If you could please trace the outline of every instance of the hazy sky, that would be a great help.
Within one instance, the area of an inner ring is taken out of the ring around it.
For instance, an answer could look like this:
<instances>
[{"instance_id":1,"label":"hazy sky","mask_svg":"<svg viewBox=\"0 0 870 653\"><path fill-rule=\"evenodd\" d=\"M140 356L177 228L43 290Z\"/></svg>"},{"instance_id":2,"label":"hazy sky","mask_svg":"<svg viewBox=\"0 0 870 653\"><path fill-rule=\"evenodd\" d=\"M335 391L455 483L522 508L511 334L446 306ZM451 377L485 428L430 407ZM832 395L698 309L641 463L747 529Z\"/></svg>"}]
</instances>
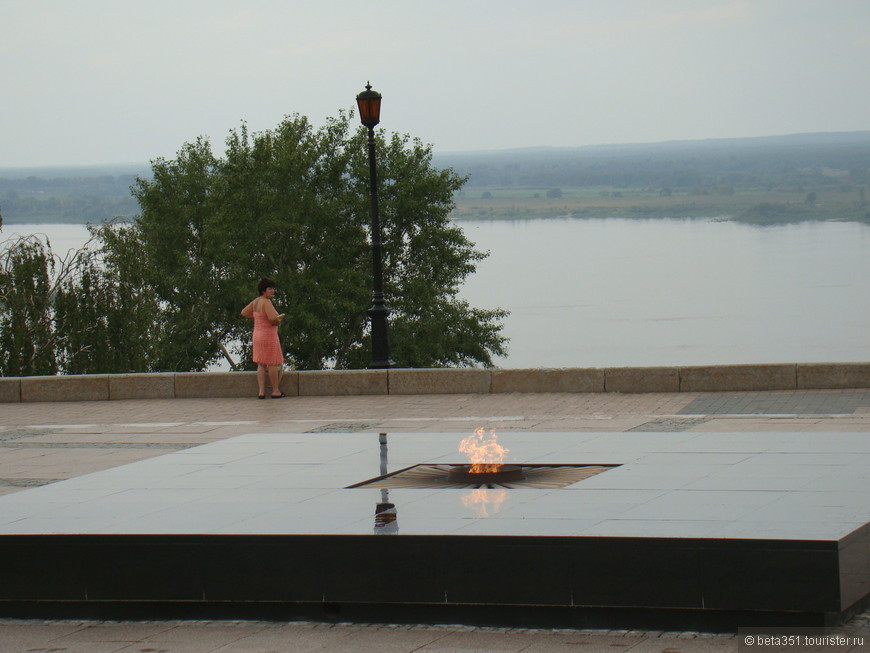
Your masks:
<instances>
[{"instance_id":1,"label":"hazy sky","mask_svg":"<svg viewBox=\"0 0 870 653\"><path fill-rule=\"evenodd\" d=\"M870 129L870 0L434 0L239 0L0 0L0 167L138 162L174 155L183 143L207 135L220 153L228 131L245 121L254 132L275 127L286 114L302 113L318 126L341 109L350 109L368 79L384 96L381 127L419 137L440 152L536 146L565 146Z\"/></svg>"}]
</instances>

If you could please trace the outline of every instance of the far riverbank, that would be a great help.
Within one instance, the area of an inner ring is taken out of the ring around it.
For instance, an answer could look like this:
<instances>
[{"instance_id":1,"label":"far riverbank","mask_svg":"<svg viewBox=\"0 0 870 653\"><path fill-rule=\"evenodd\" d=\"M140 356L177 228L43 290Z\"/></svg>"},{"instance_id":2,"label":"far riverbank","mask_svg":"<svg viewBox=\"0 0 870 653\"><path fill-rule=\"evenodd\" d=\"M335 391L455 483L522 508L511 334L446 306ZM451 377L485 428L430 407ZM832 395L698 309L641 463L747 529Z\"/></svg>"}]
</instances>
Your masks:
<instances>
[{"instance_id":1,"label":"far riverbank","mask_svg":"<svg viewBox=\"0 0 870 653\"><path fill-rule=\"evenodd\" d=\"M801 189L786 191L735 191L726 189L719 192L682 192L636 188L504 188L466 187L456 196L456 207L450 217L459 220L515 220L561 218L716 218L755 224L784 224L808 221L849 221L870 223L870 206L861 188L851 188L821 192L807 192Z\"/></svg>"}]
</instances>

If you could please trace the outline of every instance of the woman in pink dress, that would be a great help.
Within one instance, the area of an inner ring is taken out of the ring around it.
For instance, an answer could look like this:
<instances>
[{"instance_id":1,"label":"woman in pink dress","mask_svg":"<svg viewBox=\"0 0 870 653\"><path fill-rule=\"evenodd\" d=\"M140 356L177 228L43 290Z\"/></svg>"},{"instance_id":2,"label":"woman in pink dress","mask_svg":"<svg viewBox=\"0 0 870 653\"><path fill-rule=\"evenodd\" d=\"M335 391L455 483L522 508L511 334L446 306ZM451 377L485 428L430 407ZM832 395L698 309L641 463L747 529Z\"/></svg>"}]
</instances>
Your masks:
<instances>
[{"instance_id":1,"label":"woman in pink dress","mask_svg":"<svg viewBox=\"0 0 870 653\"><path fill-rule=\"evenodd\" d=\"M259 296L250 302L241 312L241 316L254 319L253 340L253 361L257 363L257 377L259 389L258 398L265 399L265 390L267 373L271 384L272 391L271 398L279 398L287 396L280 389L279 373L284 362L283 352L279 340L277 329L284 315L279 315L273 306L271 300L275 293L275 284L271 279L263 278L258 285Z\"/></svg>"}]
</instances>

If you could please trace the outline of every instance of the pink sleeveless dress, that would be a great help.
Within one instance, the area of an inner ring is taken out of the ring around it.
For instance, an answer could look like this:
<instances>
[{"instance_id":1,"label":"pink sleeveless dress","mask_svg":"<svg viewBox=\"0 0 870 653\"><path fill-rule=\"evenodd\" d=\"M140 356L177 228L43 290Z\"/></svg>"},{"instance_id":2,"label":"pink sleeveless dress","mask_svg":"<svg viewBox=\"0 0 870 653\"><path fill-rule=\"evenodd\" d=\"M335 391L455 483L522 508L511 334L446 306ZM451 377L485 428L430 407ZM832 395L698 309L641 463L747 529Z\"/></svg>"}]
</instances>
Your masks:
<instances>
[{"instance_id":1,"label":"pink sleeveless dress","mask_svg":"<svg viewBox=\"0 0 870 653\"><path fill-rule=\"evenodd\" d=\"M277 327L269 321L266 314L261 312L254 312L253 347L253 362L269 366L284 364L284 359L278 335Z\"/></svg>"}]
</instances>

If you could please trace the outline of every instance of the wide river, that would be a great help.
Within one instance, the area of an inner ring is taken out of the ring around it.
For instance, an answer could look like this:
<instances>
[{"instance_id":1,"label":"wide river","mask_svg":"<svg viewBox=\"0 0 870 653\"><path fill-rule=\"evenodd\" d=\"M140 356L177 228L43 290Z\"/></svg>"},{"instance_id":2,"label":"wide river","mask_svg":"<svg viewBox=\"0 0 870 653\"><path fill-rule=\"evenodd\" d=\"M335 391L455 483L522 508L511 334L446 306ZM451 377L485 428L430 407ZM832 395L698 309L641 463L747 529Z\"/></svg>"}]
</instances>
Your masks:
<instances>
[{"instance_id":1,"label":"wide river","mask_svg":"<svg viewBox=\"0 0 870 653\"><path fill-rule=\"evenodd\" d=\"M498 367L589 367L784 362L831 362L870 361L870 225L846 222L816 222L762 227L709 219L609 219L459 222L469 238L490 255L463 287L460 295L478 308L504 308L512 312L504 324L504 334L510 338L509 355L495 361ZM14 233L47 233L57 252L82 244L87 234L80 225L5 225L0 240Z\"/></svg>"}]
</instances>

